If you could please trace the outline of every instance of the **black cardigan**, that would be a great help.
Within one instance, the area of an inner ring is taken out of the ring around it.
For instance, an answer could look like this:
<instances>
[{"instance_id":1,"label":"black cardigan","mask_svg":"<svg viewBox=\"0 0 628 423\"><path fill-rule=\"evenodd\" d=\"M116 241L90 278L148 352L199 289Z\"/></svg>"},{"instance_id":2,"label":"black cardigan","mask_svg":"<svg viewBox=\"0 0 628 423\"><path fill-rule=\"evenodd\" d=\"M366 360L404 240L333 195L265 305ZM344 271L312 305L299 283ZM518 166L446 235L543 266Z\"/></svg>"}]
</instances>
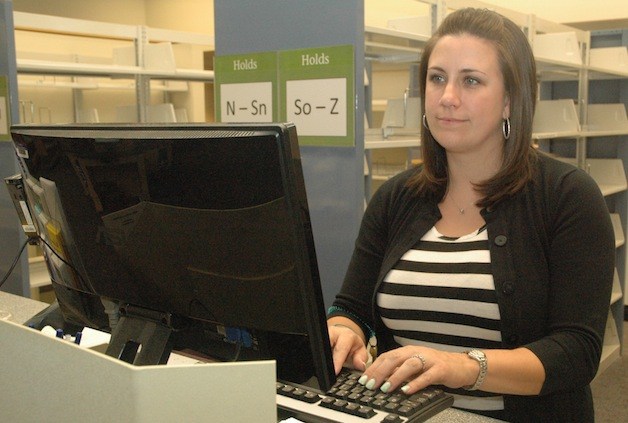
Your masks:
<instances>
[{"instance_id":1,"label":"black cardigan","mask_svg":"<svg viewBox=\"0 0 628 423\"><path fill-rule=\"evenodd\" d=\"M524 346L537 355L545 368L546 378L539 396L505 396L506 413L510 421L571 421L578 422L593 421L594 415L589 385L598 368L609 307L615 259L614 233L605 201L597 185L588 174L572 166L539 153L533 180L521 192L500 203L492 210L483 209L481 213L487 224L492 267L501 319L502 346L507 349ZM436 201L418 197L407 189L406 182L417 169L411 169L400 174L385 183L372 198L364 215L352 258L342 288L335 301L333 315L340 314L357 320L366 332L372 327L377 337L380 351L398 347L377 314L375 302L376 293L383 278L405 252L415 244L441 217Z\"/></svg>"}]
</instances>

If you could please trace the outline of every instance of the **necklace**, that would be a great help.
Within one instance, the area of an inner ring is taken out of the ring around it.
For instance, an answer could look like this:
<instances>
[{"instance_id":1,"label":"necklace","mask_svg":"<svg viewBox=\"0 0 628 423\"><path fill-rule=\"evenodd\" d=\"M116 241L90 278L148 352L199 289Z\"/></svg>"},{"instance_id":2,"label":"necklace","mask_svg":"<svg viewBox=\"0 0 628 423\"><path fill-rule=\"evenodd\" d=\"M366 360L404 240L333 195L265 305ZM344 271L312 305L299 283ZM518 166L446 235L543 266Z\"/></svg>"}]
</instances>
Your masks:
<instances>
[{"instance_id":1,"label":"necklace","mask_svg":"<svg viewBox=\"0 0 628 423\"><path fill-rule=\"evenodd\" d=\"M460 207L449 193L447 195L450 199L455 208L457 209L460 215L466 214L465 213L465 207Z\"/></svg>"}]
</instances>

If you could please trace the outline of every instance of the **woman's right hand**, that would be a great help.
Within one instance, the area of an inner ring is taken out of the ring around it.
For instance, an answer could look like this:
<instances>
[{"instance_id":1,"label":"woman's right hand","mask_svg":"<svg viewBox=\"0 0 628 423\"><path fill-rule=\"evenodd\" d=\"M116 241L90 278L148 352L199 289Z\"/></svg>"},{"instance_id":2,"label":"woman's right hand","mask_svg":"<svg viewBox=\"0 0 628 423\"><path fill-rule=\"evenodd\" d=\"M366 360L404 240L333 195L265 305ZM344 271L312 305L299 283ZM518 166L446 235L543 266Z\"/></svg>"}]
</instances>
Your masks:
<instances>
[{"instance_id":1,"label":"woman's right hand","mask_svg":"<svg viewBox=\"0 0 628 423\"><path fill-rule=\"evenodd\" d=\"M332 318L328 323L328 330L332 350L335 373L338 374L341 370L343 366L353 368L362 371L366 370L366 364L369 359L365 344L365 338L359 327L352 322L343 322L335 321L339 318Z\"/></svg>"}]
</instances>

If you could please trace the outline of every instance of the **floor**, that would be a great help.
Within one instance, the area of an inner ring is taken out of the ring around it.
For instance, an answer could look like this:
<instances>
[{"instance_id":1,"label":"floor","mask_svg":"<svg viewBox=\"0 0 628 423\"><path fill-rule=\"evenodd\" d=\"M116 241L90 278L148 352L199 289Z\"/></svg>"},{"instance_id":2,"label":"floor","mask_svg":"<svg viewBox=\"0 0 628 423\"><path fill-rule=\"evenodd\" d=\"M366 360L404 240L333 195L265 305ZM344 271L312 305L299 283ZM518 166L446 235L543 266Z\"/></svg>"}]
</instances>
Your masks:
<instances>
[{"instance_id":1,"label":"floor","mask_svg":"<svg viewBox=\"0 0 628 423\"><path fill-rule=\"evenodd\" d=\"M596 423L607 423L628 422L628 360L626 356L628 353L627 345L628 331L628 322L624 322L624 327L623 331L624 335L622 352L623 356L609 367L599 376L595 379L591 385L593 393L595 408Z\"/></svg>"}]
</instances>

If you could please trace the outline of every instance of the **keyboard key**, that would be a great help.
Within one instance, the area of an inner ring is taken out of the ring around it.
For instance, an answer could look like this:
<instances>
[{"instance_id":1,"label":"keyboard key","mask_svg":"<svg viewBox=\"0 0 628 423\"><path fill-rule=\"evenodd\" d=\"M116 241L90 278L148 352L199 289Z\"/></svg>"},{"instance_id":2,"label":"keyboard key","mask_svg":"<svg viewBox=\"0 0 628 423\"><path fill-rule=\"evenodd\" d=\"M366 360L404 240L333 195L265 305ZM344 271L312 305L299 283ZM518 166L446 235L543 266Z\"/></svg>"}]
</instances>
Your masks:
<instances>
[{"instance_id":1,"label":"keyboard key","mask_svg":"<svg viewBox=\"0 0 628 423\"><path fill-rule=\"evenodd\" d=\"M383 409L383 408L386 404L386 400L384 399L375 399L369 404L373 407L377 409Z\"/></svg>"},{"instance_id":2,"label":"keyboard key","mask_svg":"<svg viewBox=\"0 0 628 423\"><path fill-rule=\"evenodd\" d=\"M347 406L348 402L344 400L338 399L337 399L331 404L331 408L338 411L341 411Z\"/></svg>"},{"instance_id":3,"label":"keyboard key","mask_svg":"<svg viewBox=\"0 0 628 423\"><path fill-rule=\"evenodd\" d=\"M347 397L348 400L353 401L359 401L361 397L362 399L362 395L361 393L357 393L353 392Z\"/></svg>"},{"instance_id":4,"label":"keyboard key","mask_svg":"<svg viewBox=\"0 0 628 423\"><path fill-rule=\"evenodd\" d=\"M364 405L370 405L375 399L374 397L366 395L363 395L359 400L360 403Z\"/></svg>"},{"instance_id":5,"label":"keyboard key","mask_svg":"<svg viewBox=\"0 0 628 423\"><path fill-rule=\"evenodd\" d=\"M350 414L355 414L360 407L360 405L353 402L349 402L346 406L344 411L349 413Z\"/></svg>"},{"instance_id":6,"label":"keyboard key","mask_svg":"<svg viewBox=\"0 0 628 423\"><path fill-rule=\"evenodd\" d=\"M333 404L336 400L335 398L331 397L323 397L319 405L326 408L330 408L331 409Z\"/></svg>"},{"instance_id":7,"label":"keyboard key","mask_svg":"<svg viewBox=\"0 0 628 423\"><path fill-rule=\"evenodd\" d=\"M340 399L346 399L351 393L350 391L342 389L341 389L335 392L334 396Z\"/></svg>"},{"instance_id":8,"label":"keyboard key","mask_svg":"<svg viewBox=\"0 0 628 423\"><path fill-rule=\"evenodd\" d=\"M299 397L305 395L306 391L303 389L299 388L295 388L292 392L292 396L297 397Z\"/></svg>"},{"instance_id":9,"label":"keyboard key","mask_svg":"<svg viewBox=\"0 0 628 423\"><path fill-rule=\"evenodd\" d=\"M362 393L367 389L361 385L357 384L359 385L353 387L351 390L352 393Z\"/></svg>"},{"instance_id":10,"label":"keyboard key","mask_svg":"<svg viewBox=\"0 0 628 423\"><path fill-rule=\"evenodd\" d=\"M318 402L321 398L319 395L314 392L308 391L307 391L305 395L303 395L300 399L308 403L313 403L311 404Z\"/></svg>"},{"instance_id":11,"label":"keyboard key","mask_svg":"<svg viewBox=\"0 0 628 423\"><path fill-rule=\"evenodd\" d=\"M279 393L287 396L291 396L289 394L296 388L290 385L284 385L280 390L281 392Z\"/></svg>"},{"instance_id":12,"label":"keyboard key","mask_svg":"<svg viewBox=\"0 0 628 423\"><path fill-rule=\"evenodd\" d=\"M397 410L400 406L398 403L392 402L387 402L383 408L383 410L384 410L388 412L396 412Z\"/></svg>"},{"instance_id":13,"label":"keyboard key","mask_svg":"<svg viewBox=\"0 0 628 423\"><path fill-rule=\"evenodd\" d=\"M413 407L405 406L407 405L403 405L399 407L396 411L399 415L407 417L415 413L416 411Z\"/></svg>"},{"instance_id":14,"label":"keyboard key","mask_svg":"<svg viewBox=\"0 0 628 423\"><path fill-rule=\"evenodd\" d=\"M392 403L400 403L406 399L408 398L403 396L402 396L395 394L396 395L391 395L387 400L387 402Z\"/></svg>"},{"instance_id":15,"label":"keyboard key","mask_svg":"<svg viewBox=\"0 0 628 423\"><path fill-rule=\"evenodd\" d=\"M388 414L382 421L382 423L400 423L402 422L402 418L398 415L394 414Z\"/></svg>"},{"instance_id":16,"label":"keyboard key","mask_svg":"<svg viewBox=\"0 0 628 423\"><path fill-rule=\"evenodd\" d=\"M370 418L376 415L376 413L374 409L370 407L362 406L360 406L355 415L356 415L363 418Z\"/></svg>"}]
</instances>

